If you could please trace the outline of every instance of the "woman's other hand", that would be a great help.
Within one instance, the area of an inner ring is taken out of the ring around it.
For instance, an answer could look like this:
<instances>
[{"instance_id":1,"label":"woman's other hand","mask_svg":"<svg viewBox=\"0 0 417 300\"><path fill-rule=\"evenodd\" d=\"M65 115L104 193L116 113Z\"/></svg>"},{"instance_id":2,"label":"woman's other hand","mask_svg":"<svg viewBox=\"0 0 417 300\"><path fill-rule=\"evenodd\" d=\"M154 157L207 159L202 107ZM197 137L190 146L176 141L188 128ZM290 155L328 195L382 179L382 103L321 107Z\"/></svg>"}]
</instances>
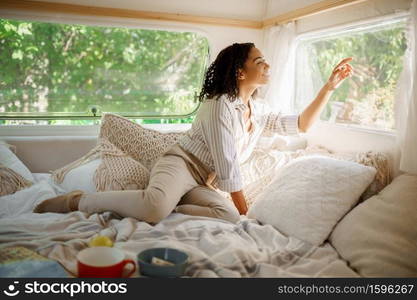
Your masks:
<instances>
[{"instance_id":1,"label":"woman's other hand","mask_svg":"<svg viewBox=\"0 0 417 300\"><path fill-rule=\"evenodd\" d=\"M339 62L334 69L327 82L326 85L329 90L333 90L337 88L347 77L351 77L353 73L353 69L352 66L348 63L353 59L352 57L348 57Z\"/></svg>"}]
</instances>

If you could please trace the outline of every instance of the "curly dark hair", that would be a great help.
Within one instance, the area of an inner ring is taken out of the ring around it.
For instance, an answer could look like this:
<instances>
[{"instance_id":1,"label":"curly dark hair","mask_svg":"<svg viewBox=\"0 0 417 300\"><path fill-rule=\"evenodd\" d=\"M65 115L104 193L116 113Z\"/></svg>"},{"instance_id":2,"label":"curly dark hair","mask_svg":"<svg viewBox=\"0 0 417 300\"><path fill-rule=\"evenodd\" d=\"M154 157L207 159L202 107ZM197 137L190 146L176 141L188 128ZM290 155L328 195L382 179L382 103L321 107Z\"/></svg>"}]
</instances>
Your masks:
<instances>
[{"instance_id":1,"label":"curly dark hair","mask_svg":"<svg viewBox=\"0 0 417 300\"><path fill-rule=\"evenodd\" d=\"M226 94L229 100L234 101L239 94L238 85L238 69L243 68L244 64L248 57L250 50L255 47L254 43L235 43L232 45L227 47L220 52L213 63L209 67L205 75L203 87L199 96L199 100L202 101L207 98L219 97Z\"/></svg>"}]
</instances>

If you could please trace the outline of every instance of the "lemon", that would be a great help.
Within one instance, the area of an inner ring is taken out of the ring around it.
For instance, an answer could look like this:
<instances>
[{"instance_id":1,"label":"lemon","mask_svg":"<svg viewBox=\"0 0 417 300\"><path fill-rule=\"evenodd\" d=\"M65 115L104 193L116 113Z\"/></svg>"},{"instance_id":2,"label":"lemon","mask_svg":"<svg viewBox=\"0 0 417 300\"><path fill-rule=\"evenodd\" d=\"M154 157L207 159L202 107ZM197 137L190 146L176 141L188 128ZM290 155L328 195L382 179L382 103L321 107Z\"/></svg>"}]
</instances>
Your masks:
<instances>
[{"instance_id":1,"label":"lemon","mask_svg":"<svg viewBox=\"0 0 417 300\"><path fill-rule=\"evenodd\" d=\"M105 236L101 236L99 235L94 238L89 242L89 246L91 247L104 246L109 247L113 247L113 243L111 239L109 237Z\"/></svg>"}]
</instances>

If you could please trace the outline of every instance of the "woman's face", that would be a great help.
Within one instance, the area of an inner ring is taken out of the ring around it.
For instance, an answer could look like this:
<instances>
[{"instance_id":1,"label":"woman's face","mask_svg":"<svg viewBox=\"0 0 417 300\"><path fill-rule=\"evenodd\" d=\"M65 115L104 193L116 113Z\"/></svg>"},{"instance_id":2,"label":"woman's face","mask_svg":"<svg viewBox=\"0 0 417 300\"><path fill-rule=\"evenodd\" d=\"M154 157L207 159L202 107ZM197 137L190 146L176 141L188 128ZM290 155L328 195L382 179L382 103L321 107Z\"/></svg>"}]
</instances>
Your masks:
<instances>
[{"instance_id":1,"label":"woman's face","mask_svg":"<svg viewBox=\"0 0 417 300\"><path fill-rule=\"evenodd\" d=\"M269 74L269 70L270 66L265 60L260 50L253 46L250 51L247 59L244 65L243 69L240 69L238 79L240 84L246 85L257 86L264 85L268 83L270 75Z\"/></svg>"}]
</instances>

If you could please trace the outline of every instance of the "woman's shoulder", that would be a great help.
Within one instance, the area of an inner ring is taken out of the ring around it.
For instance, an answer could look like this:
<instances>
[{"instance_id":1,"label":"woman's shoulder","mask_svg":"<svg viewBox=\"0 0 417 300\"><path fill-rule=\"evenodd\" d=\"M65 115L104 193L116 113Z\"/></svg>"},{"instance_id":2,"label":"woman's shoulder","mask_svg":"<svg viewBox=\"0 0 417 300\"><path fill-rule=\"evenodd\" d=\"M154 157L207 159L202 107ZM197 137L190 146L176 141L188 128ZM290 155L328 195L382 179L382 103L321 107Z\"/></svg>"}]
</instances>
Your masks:
<instances>
[{"instance_id":1,"label":"woman's shoulder","mask_svg":"<svg viewBox=\"0 0 417 300\"><path fill-rule=\"evenodd\" d=\"M222 94L224 95L219 95L211 97L208 97L204 98L202 102L212 102L227 103L232 102L228 97L226 94Z\"/></svg>"},{"instance_id":2,"label":"woman's shoulder","mask_svg":"<svg viewBox=\"0 0 417 300\"><path fill-rule=\"evenodd\" d=\"M198 110L205 115L214 115L212 114L221 115L230 115L233 111L233 103L226 95L223 95L219 96L210 98L206 98L202 101L200 109Z\"/></svg>"},{"instance_id":3,"label":"woman's shoulder","mask_svg":"<svg viewBox=\"0 0 417 300\"><path fill-rule=\"evenodd\" d=\"M233 101L229 99L226 95L219 95L221 96L217 96L210 98L206 98L202 101L202 105L218 107L227 108L231 109L229 108L233 107Z\"/></svg>"}]
</instances>

